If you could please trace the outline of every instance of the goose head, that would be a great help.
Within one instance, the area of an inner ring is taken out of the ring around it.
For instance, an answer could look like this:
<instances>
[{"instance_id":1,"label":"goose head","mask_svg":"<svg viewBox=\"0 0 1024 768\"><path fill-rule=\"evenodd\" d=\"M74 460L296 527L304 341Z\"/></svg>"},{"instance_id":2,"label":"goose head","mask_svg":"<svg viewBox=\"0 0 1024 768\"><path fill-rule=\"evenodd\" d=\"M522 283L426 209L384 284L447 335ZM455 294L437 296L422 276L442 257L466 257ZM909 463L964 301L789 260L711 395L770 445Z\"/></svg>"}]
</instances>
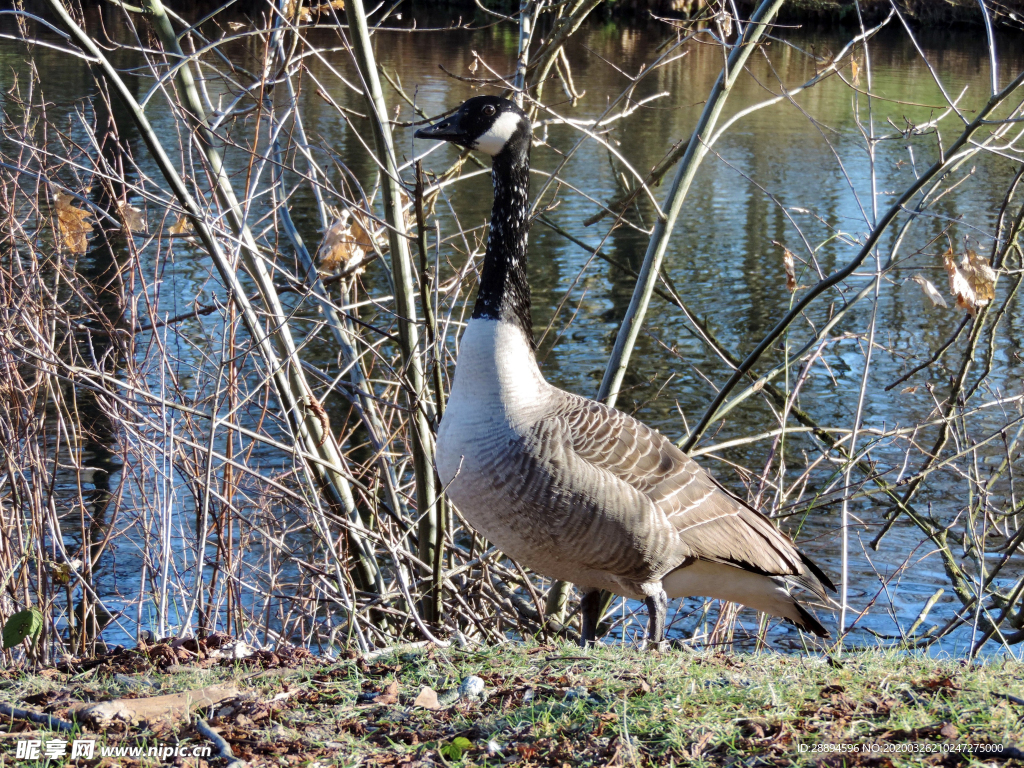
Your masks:
<instances>
[{"instance_id":1,"label":"goose head","mask_svg":"<svg viewBox=\"0 0 1024 768\"><path fill-rule=\"evenodd\" d=\"M516 158L528 156L532 132L532 126L526 114L512 101L494 96L478 96L467 100L452 114L440 122L416 131L414 137L429 139L449 141L460 146L480 151L496 158L507 155Z\"/></svg>"}]
</instances>

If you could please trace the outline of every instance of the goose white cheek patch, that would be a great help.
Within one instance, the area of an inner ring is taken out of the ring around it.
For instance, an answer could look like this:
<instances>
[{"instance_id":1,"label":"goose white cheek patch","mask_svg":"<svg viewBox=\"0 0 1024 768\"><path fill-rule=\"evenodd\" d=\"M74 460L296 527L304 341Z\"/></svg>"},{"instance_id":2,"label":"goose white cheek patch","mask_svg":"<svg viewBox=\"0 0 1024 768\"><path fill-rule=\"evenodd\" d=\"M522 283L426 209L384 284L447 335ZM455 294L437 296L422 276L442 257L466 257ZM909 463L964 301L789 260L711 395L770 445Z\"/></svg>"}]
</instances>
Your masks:
<instances>
[{"instance_id":1,"label":"goose white cheek patch","mask_svg":"<svg viewBox=\"0 0 1024 768\"><path fill-rule=\"evenodd\" d=\"M499 116L489 130L481 135L475 143L474 149L484 152L492 156L497 155L503 148L507 142L519 127L519 116L511 112L505 112Z\"/></svg>"}]
</instances>

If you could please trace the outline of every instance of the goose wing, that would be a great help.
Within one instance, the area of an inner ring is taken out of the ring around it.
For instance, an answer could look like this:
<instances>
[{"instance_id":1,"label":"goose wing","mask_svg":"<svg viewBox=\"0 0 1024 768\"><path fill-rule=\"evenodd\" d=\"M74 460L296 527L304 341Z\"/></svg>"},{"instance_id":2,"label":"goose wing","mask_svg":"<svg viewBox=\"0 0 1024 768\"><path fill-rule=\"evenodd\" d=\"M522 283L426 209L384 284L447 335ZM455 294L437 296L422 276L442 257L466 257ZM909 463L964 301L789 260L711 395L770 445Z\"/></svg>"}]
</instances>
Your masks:
<instances>
[{"instance_id":1,"label":"goose wing","mask_svg":"<svg viewBox=\"0 0 1024 768\"><path fill-rule=\"evenodd\" d=\"M827 576L797 549L787 535L777 529L769 519L726 490L695 462L662 435L628 415L597 402L567 393L559 418L571 455L614 478L613 482L604 484L602 491L606 498L598 501L600 508L613 508L635 491L650 500L655 510L634 509L635 516L660 515L673 529L676 553L680 558L691 557L735 566L761 575L790 577L825 599L823 585L835 590ZM638 527L649 528L652 521L636 520Z\"/></svg>"}]
</instances>

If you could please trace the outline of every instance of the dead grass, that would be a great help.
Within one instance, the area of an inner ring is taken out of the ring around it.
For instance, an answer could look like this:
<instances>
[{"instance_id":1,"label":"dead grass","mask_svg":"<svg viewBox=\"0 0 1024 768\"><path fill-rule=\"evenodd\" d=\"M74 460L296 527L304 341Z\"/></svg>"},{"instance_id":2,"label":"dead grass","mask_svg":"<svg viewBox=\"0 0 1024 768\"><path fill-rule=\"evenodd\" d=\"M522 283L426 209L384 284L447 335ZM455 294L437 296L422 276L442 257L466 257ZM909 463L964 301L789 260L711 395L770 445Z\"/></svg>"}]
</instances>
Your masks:
<instances>
[{"instance_id":1,"label":"dead grass","mask_svg":"<svg viewBox=\"0 0 1024 768\"><path fill-rule=\"evenodd\" d=\"M158 695L221 683L236 683L243 692L239 699L200 714L230 742L236 754L254 766L579 765L973 765L993 761L993 753L821 752L821 745L876 745L876 750L942 749L942 745L985 744L1006 747L997 757L1002 765L1024 765L1019 750L1024 744L1024 670L1019 662L999 659L977 664L880 652L847 654L839 667L820 657L679 652L647 655L630 648L602 647L585 654L569 645L508 645L473 651L431 649L392 653L370 661L357 657L332 663L280 654L225 666L208 658L161 667L161 653L124 651L85 671L6 672L0 680L0 699L21 707L66 717L75 702ZM207 744L186 719L138 726L116 725L95 736L101 745ZM411 705L421 688L454 685L470 673L484 679L489 696L485 703L460 703L447 710L427 711ZM17 739L56 737L26 722L6 722L0 735L0 765L33 765L13 758ZM147 757L86 760L81 765L159 765L162 761ZM224 765L224 759L171 758L173 765Z\"/></svg>"}]
</instances>

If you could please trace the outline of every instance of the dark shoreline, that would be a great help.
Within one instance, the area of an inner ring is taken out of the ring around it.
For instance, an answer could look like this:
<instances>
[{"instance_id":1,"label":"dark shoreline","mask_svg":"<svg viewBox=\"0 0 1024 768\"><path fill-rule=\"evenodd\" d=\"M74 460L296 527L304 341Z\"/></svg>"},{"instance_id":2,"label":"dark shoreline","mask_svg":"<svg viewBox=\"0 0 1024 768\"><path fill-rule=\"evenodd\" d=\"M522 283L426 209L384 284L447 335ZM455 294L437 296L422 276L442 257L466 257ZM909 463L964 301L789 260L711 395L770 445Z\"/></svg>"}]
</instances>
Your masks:
<instances>
[{"instance_id":1,"label":"dark shoreline","mask_svg":"<svg viewBox=\"0 0 1024 768\"><path fill-rule=\"evenodd\" d=\"M946 28L960 26L979 26L985 24L978 0L897 0L898 9L910 25L917 27ZM811 25L823 28L846 28L859 26L857 0L788 0L780 11L777 23ZM611 15L626 17L643 17L652 13L668 17L685 18L697 16L709 0L613 0L609 5ZM1024 29L1024 0L986 0L992 22L996 27ZM889 14L891 7L889 0L859 0L860 12L865 24L877 23ZM736 5L742 15L747 15L759 4L753 0L736 0Z\"/></svg>"},{"instance_id":2,"label":"dark shoreline","mask_svg":"<svg viewBox=\"0 0 1024 768\"><path fill-rule=\"evenodd\" d=\"M985 23L978 0L896 0L897 7L910 26L918 28L978 27ZM630 22L648 21L655 17L686 20L708 15L708 4L718 5L714 0L606 0L594 12L594 16ZM858 0L787 0L780 11L777 24L810 26L822 29L859 27ZM998 29L1024 31L1024 0L985 0L992 23ZM443 5L462 13L466 19L481 13L474 0L405 0L401 7L408 14L428 13L436 14ZM860 15L865 25L877 23L890 14L891 0L859 0ZM512 15L519 9L519 0L485 0L486 7ZM761 0L733 0L740 14L746 17L758 6ZM266 0L248 0L256 5ZM316 5L316 0L305 0L311 4Z\"/></svg>"},{"instance_id":3,"label":"dark shoreline","mask_svg":"<svg viewBox=\"0 0 1024 768\"><path fill-rule=\"evenodd\" d=\"M906 22L914 28L944 29L981 27L985 23L978 0L897 0L897 5ZM656 17L684 20L695 19L708 14L707 5L714 0L607 0L594 11L592 17L629 23L645 23ZM846 29L859 27L857 0L786 0L776 22L781 25L795 25L815 30ZM447 9L465 22L479 17L479 21L494 21L481 11L473 0L405 0L399 8L405 18L430 17L434 19ZM985 0L994 28L1004 31L1024 32L1024 0ZM866 26L876 23L888 16L891 6L889 0L859 0L861 18ZM176 10L187 15L207 13L224 4L219 0L179 0L175 4ZM236 0L232 12L260 16L269 0ZM519 0L484 0L488 8L513 15L519 8ZM733 0L742 17L748 16L758 4L757 0ZM79 0L84 7L105 5L108 0ZM315 7L328 0L303 0L303 5ZM30 11L39 4L30 0L25 5ZM0 7L9 7L12 0L0 0Z\"/></svg>"}]
</instances>

